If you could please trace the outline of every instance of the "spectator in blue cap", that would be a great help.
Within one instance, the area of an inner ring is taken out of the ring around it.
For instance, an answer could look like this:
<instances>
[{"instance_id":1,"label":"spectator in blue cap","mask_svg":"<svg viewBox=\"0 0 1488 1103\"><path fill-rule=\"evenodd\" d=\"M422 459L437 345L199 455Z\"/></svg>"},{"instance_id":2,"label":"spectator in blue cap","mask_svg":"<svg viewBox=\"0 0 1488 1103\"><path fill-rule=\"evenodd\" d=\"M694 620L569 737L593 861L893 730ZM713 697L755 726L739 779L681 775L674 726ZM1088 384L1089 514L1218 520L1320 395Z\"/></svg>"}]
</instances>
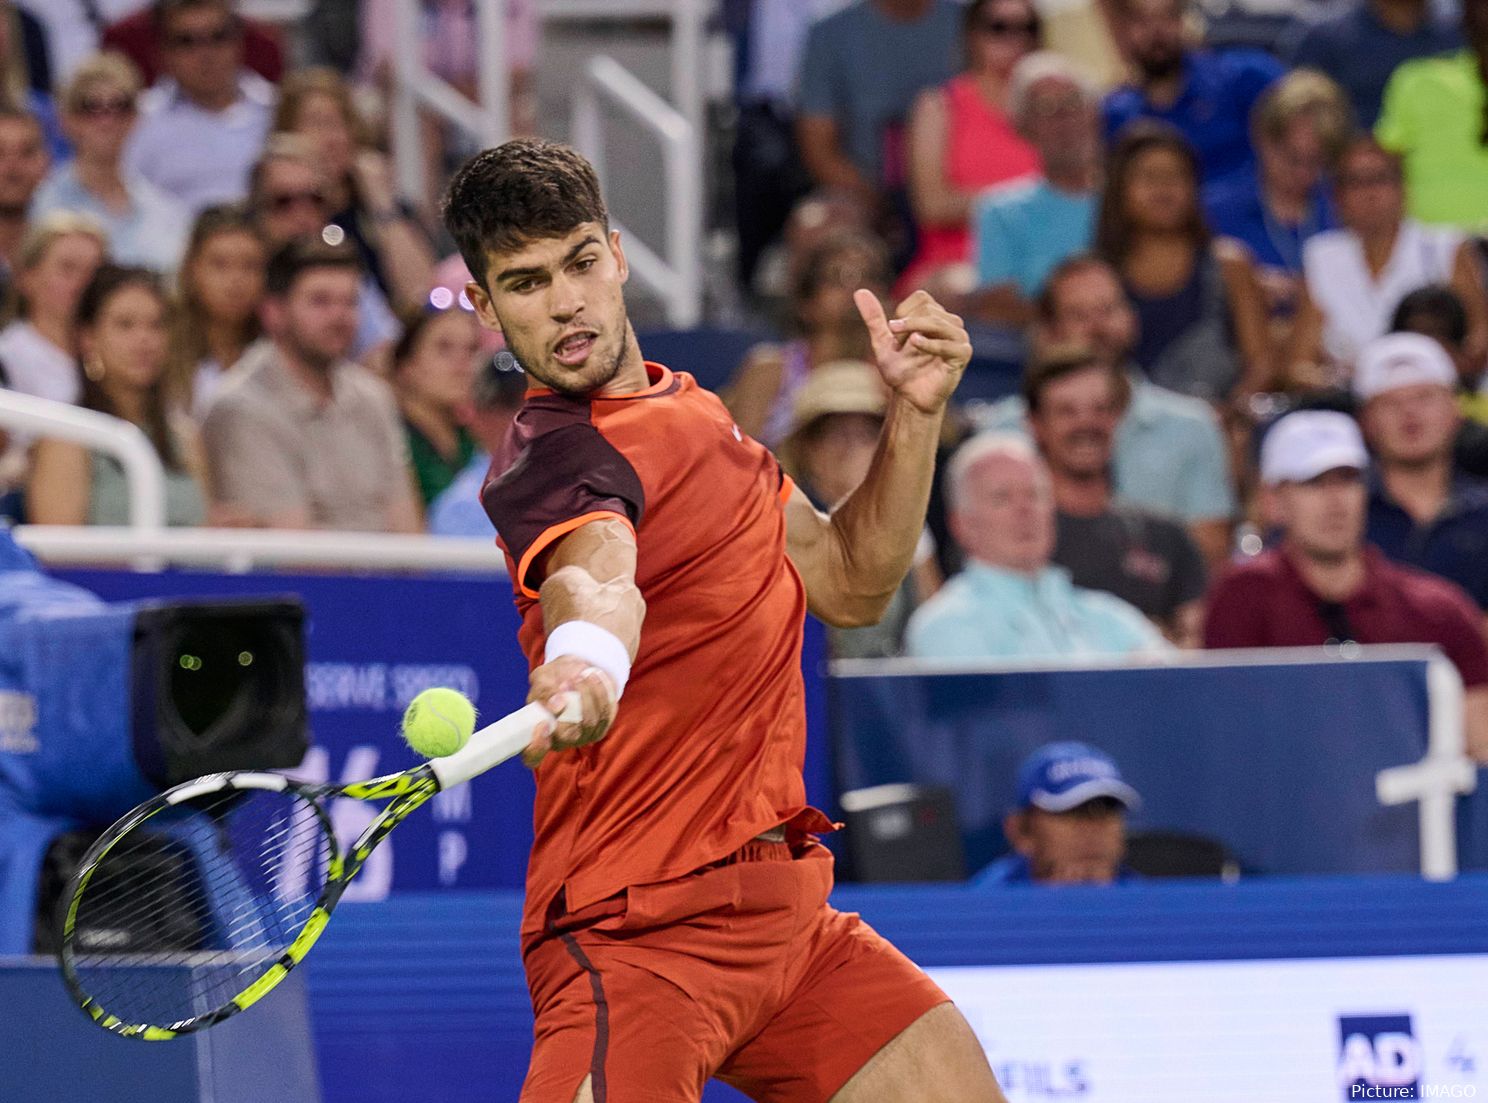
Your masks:
<instances>
[{"instance_id":1,"label":"spectator in blue cap","mask_svg":"<svg viewBox=\"0 0 1488 1103\"><path fill-rule=\"evenodd\" d=\"M1104 752L1081 742L1057 742L1040 747L1026 759L1019 770L1017 808L1006 816L1003 827L1014 852L985 868L973 881L978 886L1088 884L1105 885L1125 883L1137 876L1123 864L1126 846L1125 814L1140 806L1140 795L1123 780L1115 761Z\"/></svg>"}]
</instances>

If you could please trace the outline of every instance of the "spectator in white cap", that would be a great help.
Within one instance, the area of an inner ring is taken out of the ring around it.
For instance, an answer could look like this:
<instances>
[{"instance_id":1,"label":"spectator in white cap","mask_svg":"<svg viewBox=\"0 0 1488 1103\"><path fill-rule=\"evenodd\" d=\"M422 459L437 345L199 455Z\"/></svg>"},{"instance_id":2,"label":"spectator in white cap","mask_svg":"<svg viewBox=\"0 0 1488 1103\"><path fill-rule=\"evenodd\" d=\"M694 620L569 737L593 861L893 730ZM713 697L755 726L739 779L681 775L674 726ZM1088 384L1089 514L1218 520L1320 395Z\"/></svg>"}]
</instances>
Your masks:
<instances>
[{"instance_id":1,"label":"spectator in white cap","mask_svg":"<svg viewBox=\"0 0 1488 1103\"><path fill-rule=\"evenodd\" d=\"M1453 459L1454 447L1463 419L1456 397L1457 371L1440 342L1417 333L1393 333L1377 339L1364 348L1355 370L1354 387L1364 431L1375 461L1370 487L1367 539L1393 559L1431 572L1461 585L1481 608L1488 607L1488 485L1456 471Z\"/></svg>"},{"instance_id":2,"label":"spectator in white cap","mask_svg":"<svg viewBox=\"0 0 1488 1103\"><path fill-rule=\"evenodd\" d=\"M1118 656L1161 650L1166 646L1157 629L1135 608L1111 594L1074 587L1066 570L1051 563L1056 537L1055 505L1049 470L1026 440L1016 435L979 434L960 447L950 462L947 485L951 533L967 554L966 566L911 616L906 636L907 651L915 657L960 660L1026 658L1056 661L1061 657Z\"/></svg>"},{"instance_id":3,"label":"spectator in white cap","mask_svg":"<svg viewBox=\"0 0 1488 1103\"><path fill-rule=\"evenodd\" d=\"M1469 751L1481 761L1488 761L1488 648L1481 613L1459 586L1427 573L1395 563L1365 541L1368 455L1356 423L1345 414L1320 409L1291 413L1274 424L1261 443L1261 477L1269 504L1284 533L1280 544L1232 567L1211 589L1204 644L1210 648L1297 647L1349 642L1365 644L1436 643L1456 665L1467 689L1466 728Z\"/></svg>"}]
</instances>

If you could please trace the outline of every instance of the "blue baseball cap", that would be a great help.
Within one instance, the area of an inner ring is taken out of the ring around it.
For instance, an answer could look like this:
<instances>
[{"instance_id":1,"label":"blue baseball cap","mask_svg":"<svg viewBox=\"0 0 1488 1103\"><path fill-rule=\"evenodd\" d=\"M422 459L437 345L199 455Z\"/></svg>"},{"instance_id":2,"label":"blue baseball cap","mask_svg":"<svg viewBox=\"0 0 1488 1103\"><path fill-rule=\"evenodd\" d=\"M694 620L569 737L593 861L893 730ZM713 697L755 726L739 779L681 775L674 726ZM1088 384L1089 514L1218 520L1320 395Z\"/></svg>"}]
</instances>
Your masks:
<instances>
[{"instance_id":1,"label":"blue baseball cap","mask_svg":"<svg viewBox=\"0 0 1488 1103\"><path fill-rule=\"evenodd\" d=\"M1024 762L1019 771L1017 796L1019 809L1035 808L1054 813L1066 812L1096 798L1107 797L1117 800L1129 811L1138 808L1142 802L1136 791L1122 779L1117 765L1109 755L1084 743L1069 741L1048 744L1033 752Z\"/></svg>"}]
</instances>

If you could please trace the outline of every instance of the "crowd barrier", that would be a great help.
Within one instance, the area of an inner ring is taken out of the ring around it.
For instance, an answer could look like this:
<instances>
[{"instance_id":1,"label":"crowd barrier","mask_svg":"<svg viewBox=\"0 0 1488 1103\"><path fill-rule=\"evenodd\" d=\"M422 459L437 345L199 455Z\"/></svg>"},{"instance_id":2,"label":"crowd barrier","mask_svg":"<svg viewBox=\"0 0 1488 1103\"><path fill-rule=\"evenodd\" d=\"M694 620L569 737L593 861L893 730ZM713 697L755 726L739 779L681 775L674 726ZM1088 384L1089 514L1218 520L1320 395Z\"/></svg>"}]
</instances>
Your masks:
<instances>
[{"instance_id":1,"label":"crowd barrier","mask_svg":"<svg viewBox=\"0 0 1488 1103\"><path fill-rule=\"evenodd\" d=\"M1050 890L843 886L835 894L836 906L860 912L936 978L966 1011L1013 1103L1076 1099L1092 1103L1326 1103L1350 1099L1341 1077L1353 1070L1379 1086L1398 1081L1488 1099L1488 927L1488 877L1468 875L1439 885L1408 878L1281 878L1235 885L1148 883L1127 888ZM399 1103L428 1089L427 1069L438 1068L440 1103L514 1103L531 1046L531 1013L515 946L520 901L514 894L409 895L340 915L307 966L325 1103ZM743 1097L715 1085L705 1103L738 1103Z\"/></svg>"},{"instance_id":2,"label":"crowd barrier","mask_svg":"<svg viewBox=\"0 0 1488 1103\"><path fill-rule=\"evenodd\" d=\"M1013 1103L1077 1099L1090 1103L1326 1103L1364 1098L1488 1098L1488 927L1488 876L1469 874L1442 884L1406 877L1275 878L1234 884L1148 882L1110 889L841 886L833 898L839 908L857 911L930 973L965 1011ZM65 1002L59 980L43 961L0 959L0 991L18 1056L8 1059L1 1098L18 1103L49 1101L82 1088L111 1103L156 1103L157 1099L313 1100L315 1067L322 1103L393 1103L437 1097L441 1103L515 1103L531 1048L532 1016L518 956L519 893L507 891L396 895L376 905L342 908L295 978L307 980L314 1061L294 1044L304 998L288 983L251 1012L204 1036L208 1045L133 1043L101 1033ZM742 1096L714 1084L704 1103L740 1103ZM191 1094L209 1072L223 1088L216 1096ZM267 1033L253 1040L230 1032L249 1028ZM202 1061L196 1082L186 1062Z\"/></svg>"},{"instance_id":3,"label":"crowd barrier","mask_svg":"<svg viewBox=\"0 0 1488 1103\"><path fill-rule=\"evenodd\" d=\"M1457 843L1452 842L1452 797L1386 808L1375 796L1376 773L1421 760L1431 736L1432 651L1358 648L1329 658L1318 653L1184 656L1165 666L1133 669L1032 669L934 674L914 664L841 663L826 677L823 632L809 621L804 666L808 691L807 799L834 813L838 791L883 782L944 782L956 791L972 869L995 855L1017 760L1048 738L1084 738L1113 753L1147 800L1136 825L1198 831L1218 837L1253 871L1304 873L1419 871L1423 842L1439 851L1434 876L1449 875L1459 849L1464 868L1488 867L1488 796L1481 792L1456 804ZM506 579L497 575L222 574L191 571L140 572L90 569L57 572L107 599L295 593L307 606L308 689L315 745L300 772L307 777L348 780L403 768L415 760L398 735L398 719L409 698L430 684L448 684L468 692L487 716L508 710L525 697L525 663L515 643L517 620ZM396 890L519 888L530 843L531 780L516 768L493 771L411 818L375 856L351 899L378 899ZM370 813L348 800L333 809L339 832L355 833ZM1446 749L1427 761L1455 759Z\"/></svg>"},{"instance_id":4,"label":"crowd barrier","mask_svg":"<svg viewBox=\"0 0 1488 1103\"><path fill-rule=\"evenodd\" d=\"M1480 843L1485 793L1456 801L1455 790L1473 788L1476 773L1461 753L1461 684L1447 660L1431 647L1348 647L1172 655L1158 665L1062 667L927 664L904 660L843 662L833 665L831 714L839 790L904 781L945 785L955 793L970 867L982 866L1004 849L1001 818L1013 805L1017 764L1034 748L1055 739L1082 739L1110 753L1144 799L1132 827L1193 833L1221 840L1249 873L1412 872L1451 877L1460 854L1475 866L1486 858ZM1459 818L1466 837L1457 844Z\"/></svg>"}]
</instances>

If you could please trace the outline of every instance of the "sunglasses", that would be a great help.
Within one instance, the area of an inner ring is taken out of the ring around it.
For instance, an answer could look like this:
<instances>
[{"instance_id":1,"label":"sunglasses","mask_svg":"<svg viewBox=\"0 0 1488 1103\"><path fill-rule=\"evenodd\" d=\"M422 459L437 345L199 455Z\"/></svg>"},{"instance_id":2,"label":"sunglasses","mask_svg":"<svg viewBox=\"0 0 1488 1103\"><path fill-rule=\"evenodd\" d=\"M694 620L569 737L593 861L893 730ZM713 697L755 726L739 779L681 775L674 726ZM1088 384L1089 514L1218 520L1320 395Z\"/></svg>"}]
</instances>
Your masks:
<instances>
[{"instance_id":1,"label":"sunglasses","mask_svg":"<svg viewBox=\"0 0 1488 1103\"><path fill-rule=\"evenodd\" d=\"M1011 21L995 18L977 20L975 26L978 31L992 37L1020 37L1031 40L1038 36L1040 26L1035 21Z\"/></svg>"},{"instance_id":2,"label":"sunglasses","mask_svg":"<svg viewBox=\"0 0 1488 1103\"><path fill-rule=\"evenodd\" d=\"M121 96L105 99L83 99L77 103L74 110L79 115L87 117L128 116L134 113L135 107L132 98Z\"/></svg>"},{"instance_id":3,"label":"sunglasses","mask_svg":"<svg viewBox=\"0 0 1488 1103\"><path fill-rule=\"evenodd\" d=\"M197 34L187 33L175 33L165 37L165 43L170 49L185 50L207 47L221 47L235 42L238 37L238 27L233 24L225 24L215 29Z\"/></svg>"},{"instance_id":4,"label":"sunglasses","mask_svg":"<svg viewBox=\"0 0 1488 1103\"><path fill-rule=\"evenodd\" d=\"M299 205L305 205L312 206L318 210L323 208L325 204L325 196L317 191L304 191L300 192L282 192L265 195L265 205L271 210L278 212L285 212Z\"/></svg>"}]
</instances>

